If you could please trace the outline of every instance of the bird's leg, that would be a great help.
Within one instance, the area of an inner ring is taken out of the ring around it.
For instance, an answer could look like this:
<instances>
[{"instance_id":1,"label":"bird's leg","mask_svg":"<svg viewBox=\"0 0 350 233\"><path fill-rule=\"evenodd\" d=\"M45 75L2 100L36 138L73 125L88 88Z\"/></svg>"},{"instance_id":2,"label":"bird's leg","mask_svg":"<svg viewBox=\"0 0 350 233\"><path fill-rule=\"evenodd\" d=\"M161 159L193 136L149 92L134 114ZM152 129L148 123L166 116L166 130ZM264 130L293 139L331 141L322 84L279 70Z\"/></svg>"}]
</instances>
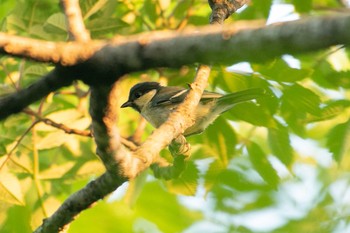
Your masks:
<instances>
[{"instance_id":1,"label":"bird's leg","mask_svg":"<svg viewBox=\"0 0 350 233\"><path fill-rule=\"evenodd\" d=\"M181 155L185 157L187 160L191 155L191 147L189 143L187 142L186 138L182 135L180 135L172 141L173 142L169 145L169 149L171 153L173 156L174 157Z\"/></svg>"}]
</instances>

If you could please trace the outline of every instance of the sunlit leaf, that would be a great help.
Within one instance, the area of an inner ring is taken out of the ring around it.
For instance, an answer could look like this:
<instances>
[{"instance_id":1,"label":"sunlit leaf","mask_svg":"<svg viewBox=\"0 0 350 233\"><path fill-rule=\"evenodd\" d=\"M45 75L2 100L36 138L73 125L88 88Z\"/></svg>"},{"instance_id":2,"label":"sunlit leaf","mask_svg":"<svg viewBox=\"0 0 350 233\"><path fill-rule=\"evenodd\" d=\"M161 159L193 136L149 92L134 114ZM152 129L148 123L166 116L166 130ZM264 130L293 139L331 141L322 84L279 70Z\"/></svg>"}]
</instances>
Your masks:
<instances>
[{"instance_id":1,"label":"sunlit leaf","mask_svg":"<svg viewBox=\"0 0 350 233\"><path fill-rule=\"evenodd\" d=\"M133 207L135 204L143 189L146 182L146 179L148 175L148 170L144 171L140 174L134 179L129 181L129 184L124 199L128 206Z\"/></svg>"},{"instance_id":2,"label":"sunlit leaf","mask_svg":"<svg viewBox=\"0 0 350 233\"><path fill-rule=\"evenodd\" d=\"M327 146L329 150L333 155L333 159L338 162L342 162L341 161L344 156L344 155L348 153L350 148L350 120L344 123L340 124L339 124L332 129L330 131L327 136Z\"/></svg>"},{"instance_id":3,"label":"sunlit leaf","mask_svg":"<svg viewBox=\"0 0 350 233\"><path fill-rule=\"evenodd\" d=\"M69 138L65 132L61 131L56 131L48 134L44 137L39 140L38 139L37 146L36 144L37 149L41 150L45 149L49 149L60 146L67 140L69 139Z\"/></svg>"},{"instance_id":4,"label":"sunlit leaf","mask_svg":"<svg viewBox=\"0 0 350 233\"><path fill-rule=\"evenodd\" d=\"M205 134L205 143L206 147L210 147L210 152L215 152L214 156L220 159L222 163L227 165L229 160L234 154L235 150L235 146L237 142L236 134L231 125L226 121L223 118L219 117L215 122L206 129Z\"/></svg>"},{"instance_id":5,"label":"sunlit leaf","mask_svg":"<svg viewBox=\"0 0 350 233\"><path fill-rule=\"evenodd\" d=\"M76 173L76 176L80 178L83 177L89 177L98 175L102 174L105 170L105 167L104 167L102 162L98 160L93 160L95 161L89 161L83 164Z\"/></svg>"},{"instance_id":6,"label":"sunlit leaf","mask_svg":"<svg viewBox=\"0 0 350 233\"><path fill-rule=\"evenodd\" d=\"M63 177L75 164L74 162L67 162L61 165L54 165L50 167L51 168L45 170L40 173L40 179L59 179Z\"/></svg>"},{"instance_id":7,"label":"sunlit leaf","mask_svg":"<svg viewBox=\"0 0 350 233\"><path fill-rule=\"evenodd\" d=\"M21 187L20 182L16 176L10 173L5 172L1 172L0 177L0 200L5 202L14 204L19 205L25 205L24 198Z\"/></svg>"},{"instance_id":8,"label":"sunlit leaf","mask_svg":"<svg viewBox=\"0 0 350 233\"><path fill-rule=\"evenodd\" d=\"M281 126L277 128L269 128L268 131L268 142L273 154L283 163L288 167L290 166L293 161L293 151L291 145L290 139L289 138L289 134L287 129Z\"/></svg>"},{"instance_id":9,"label":"sunlit leaf","mask_svg":"<svg viewBox=\"0 0 350 233\"><path fill-rule=\"evenodd\" d=\"M218 181L219 176L222 172L226 168L221 161L217 159L210 163L210 164L205 174L204 179L204 186L206 190L207 191L211 190L214 184L218 182L219 180Z\"/></svg>"},{"instance_id":10,"label":"sunlit leaf","mask_svg":"<svg viewBox=\"0 0 350 233\"><path fill-rule=\"evenodd\" d=\"M267 184L269 184L272 188L276 188L279 182L279 176L278 176L276 171L272 166L268 159L267 160L267 156L260 147L259 145L253 142L248 142L246 146L248 151L249 157L253 165L257 171Z\"/></svg>"}]
</instances>

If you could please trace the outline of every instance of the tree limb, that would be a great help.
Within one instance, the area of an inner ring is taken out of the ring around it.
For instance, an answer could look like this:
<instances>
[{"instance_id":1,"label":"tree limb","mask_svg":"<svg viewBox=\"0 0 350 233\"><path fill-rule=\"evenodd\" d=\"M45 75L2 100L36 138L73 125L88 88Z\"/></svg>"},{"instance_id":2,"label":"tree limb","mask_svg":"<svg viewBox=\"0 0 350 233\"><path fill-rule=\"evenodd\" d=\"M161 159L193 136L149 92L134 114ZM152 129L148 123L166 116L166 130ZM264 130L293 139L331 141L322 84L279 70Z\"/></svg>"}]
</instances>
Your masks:
<instances>
[{"instance_id":1,"label":"tree limb","mask_svg":"<svg viewBox=\"0 0 350 233\"><path fill-rule=\"evenodd\" d=\"M82 66L90 66L94 62L102 64L115 72L120 69L116 76L135 71L158 67L176 67L197 62L205 64L230 64L241 61L263 62L286 53L293 54L318 50L337 44L348 44L350 36L349 28L350 24L350 15L335 15L331 16L316 17L271 25L263 28L259 23L237 23L223 28L215 26L208 26L189 29L179 32L153 32L127 37L118 36L109 41L92 41L88 43L68 42L45 42L38 40L14 36L0 33L0 53L28 58L38 61L45 62L61 63L67 66L74 66L82 62ZM257 39L251 41L252 37ZM263 51L257 54L259 50Z\"/></svg>"},{"instance_id":2,"label":"tree limb","mask_svg":"<svg viewBox=\"0 0 350 233\"><path fill-rule=\"evenodd\" d=\"M107 172L103 174L103 175L87 184L84 188L71 195L59 208L52 216L44 220L42 225L33 232L36 233L46 233L59 232L63 231L68 224L82 211L89 208L92 204L101 199L113 191L122 184L125 180L122 179L114 173Z\"/></svg>"},{"instance_id":3,"label":"tree limb","mask_svg":"<svg viewBox=\"0 0 350 233\"><path fill-rule=\"evenodd\" d=\"M83 20L81 10L79 4L79 0L61 0L60 2L62 6L65 13L66 18L68 26L68 30L70 39L75 41L82 42L86 42L90 40L90 35L88 31L86 29Z\"/></svg>"},{"instance_id":4,"label":"tree limb","mask_svg":"<svg viewBox=\"0 0 350 233\"><path fill-rule=\"evenodd\" d=\"M0 97L0 119L3 119L12 114L17 113L32 103L42 98L52 92L62 87L67 86L71 84L73 80L69 75L63 72L58 68L56 68L50 72L39 80L30 86L24 89L18 91L6 96Z\"/></svg>"},{"instance_id":5,"label":"tree limb","mask_svg":"<svg viewBox=\"0 0 350 233\"><path fill-rule=\"evenodd\" d=\"M227 65L242 61L262 62L284 54L295 54L304 53L326 48L333 45L350 43L350 16L346 15L319 17L272 25L264 28L244 30L251 24L236 24L223 29L216 27L202 28L198 31L191 30L180 33L176 32L166 32L148 33L127 39L119 36L108 42L93 41L84 45L76 42L63 43L45 42L0 34L0 52L15 55L19 55L41 61L69 64L74 66L62 67L68 77L62 76L61 78L70 82L63 83L56 77L55 85L46 91L35 92L32 87L0 99L0 119L3 119L9 115L18 112L25 107L46 95L51 91L70 84L71 79L80 79L91 85L105 83L112 83L126 73L159 67L178 67L196 62L207 64L222 64ZM48 81L44 79L53 79L51 73L33 85L37 87ZM251 38L256 38L252 42Z\"/></svg>"},{"instance_id":6,"label":"tree limb","mask_svg":"<svg viewBox=\"0 0 350 233\"><path fill-rule=\"evenodd\" d=\"M212 13L210 17L211 24L222 24L226 18L227 18L236 11L249 1L250 0L208 0L208 2L212 10Z\"/></svg>"}]
</instances>

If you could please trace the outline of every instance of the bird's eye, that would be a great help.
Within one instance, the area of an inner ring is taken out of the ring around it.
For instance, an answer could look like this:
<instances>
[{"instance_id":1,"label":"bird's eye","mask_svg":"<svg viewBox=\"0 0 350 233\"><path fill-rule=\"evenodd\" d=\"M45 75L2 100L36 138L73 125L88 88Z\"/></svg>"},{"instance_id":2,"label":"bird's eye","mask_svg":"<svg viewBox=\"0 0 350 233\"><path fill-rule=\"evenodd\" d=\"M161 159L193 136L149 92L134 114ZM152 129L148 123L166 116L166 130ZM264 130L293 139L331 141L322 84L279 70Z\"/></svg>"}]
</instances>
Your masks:
<instances>
[{"instance_id":1,"label":"bird's eye","mask_svg":"<svg viewBox=\"0 0 350 233\"><path fill-rule=\"evenodd\" d=\"M143 94L143 93L139 91L135 93L135 97L138 98L142 96Z\"/></svg>"}]
</instances>

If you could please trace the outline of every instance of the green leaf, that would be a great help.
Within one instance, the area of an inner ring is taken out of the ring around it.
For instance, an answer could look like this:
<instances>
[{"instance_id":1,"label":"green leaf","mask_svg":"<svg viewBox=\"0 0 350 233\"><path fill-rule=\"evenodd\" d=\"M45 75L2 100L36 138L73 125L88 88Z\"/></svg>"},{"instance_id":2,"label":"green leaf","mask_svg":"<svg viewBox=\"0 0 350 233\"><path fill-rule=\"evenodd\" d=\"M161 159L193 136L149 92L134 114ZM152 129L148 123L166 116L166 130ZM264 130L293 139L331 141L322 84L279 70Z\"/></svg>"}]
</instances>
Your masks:
<instances>
[{"instance_id":1,"label":"green leaf","mask_svg":"<svg viewBox=\"0 0 350 233\"><path fill-rule=\"evenodd\" d=\"M227 165L230 159L234 155L235 151L235 145L237 144L237 140L235 132L230 124L220 116L216 121L205 130L205 142L206 148L211 152L216 154L213 155L220 159L223 164Z\"/></svg>"},{"instance_id":2,"label":"green leaf","mask_svg":"<svg viewBox=\"0 0 350 233\"><path fill-rule=\"evenodd\" d=\"M342 124L339 124L329 131L329 132L327 136L327 146L329 150L333 155L333 159L338 162L341 162L342 158L349 152L350 146L350 120Z\"/></svg>"},{"instance_id":3,"label":"green leaf","mask_svg":"<svg viewBox=\"0 0 350 233\"><path fill-rule=\"evenodd\" d=\"M48 72L47 66L39 64L34 64L36 65L31 65L27 67L24 71L23 76L24 74L25 78L21 84L24 86L27 86L32 83L39 78L40 78Z\"/></svg>"},{"instance_id":4,"label":"green leaf","mask_svg":"<svg viewBox=\"0 0 350 233\"><path fill-rule=\"evenodd\" d=\"M348 88L349 88L349 72L347 71L338 71L334 69L334 67L327 61L323 60L320 62L316 64L318 65L314 67L314 71L311 77L317 84L323 87L331 89L336 89L336 90L341 86Z\"/></svg>"},{"instance_id":5,"label":"green leaf","mask_svg":"<svg viewBox=\"0 0 350 233\"><path fill-rule=\"evenodd\" d=\"M265 78L279 82L294 82L302 80L306 78L312 73L312 69L299 69L290 67L288 63L282 59L277 59L272 62L268 64L258 65L253 65L253 67L254 71L258 72L264 76Z\"/></svg>"},{"instance_id":6,"label":"green leaf","mask_svg":"<svg viewBox=\"0 0 350 233\"><path fill-rule=\"evenodd\" d=\"M275 127L276 125L275 121L272 116L268 109L265 106L257 105L251 102L244 102L246 103L237 104L234 108L229 111L230 115L233 116L232 120L237 120L237 119L248 122L254 125L259 126L271 127Z\"/></svg>"},{"instance_id":7,"label":"green leaf","mask_svg":"<svg viewBox=\"0 0 350 233\"><path fill-rule=\"evenodd\" d=\"M200 213L196 213L186 208L182 205L180 205L177 196L167 191L157 182L148 182L145 186L142 193L135 206L135 210L138 215L143 217L157 225L159 229L163 232L184 232L184 229L192 225L194 221L200 217Z\"/></svg>"},{"instance_id":8,"label":"green leaf","mask_svg":"<svg viewBox=\"0 0 350 233\"><path fill-rule=\"evenodd\" d=\"M330 119L345 113L345 110L350 107L350 101L348 100L342 99L340 100L332 100L325 105L321 110L321 115L319 116L309 116L308 118L308 122L314 122L326 120Z\"/></svg>"},{"instance_id":9,"label":"green leaf","mask_svg":"<svg viewBox=\"0 0 350 233\"><path fill-rule=\"evenodd\" d=\"M320 115L321 111L320 106L321 101L319 96L309 89L305 88L300 85L296 84L293 85L285 88L285 91L283 92L282 101L282 109L285 108L290 108L291 111L303 112L312 114L313 115Z\"/></svg>"},{"instance_id":10,"label":"green leaf","mask_svg":"<svg viewBox=\"0 0 350 233\"><path fill-rule=\"evenodd\" d=\"M222 185L228 186L236 190L243 191L253 191L258 190L262 188L262 186L256 183L248 178L243 174L239 171L233 170L223 170L219 176L218 178L218 182L217 184L221 186ZM222 195L221 190L218 193L217 187L214 187L214 191L218 196Z\"/></svg>"},{"instance_id":11,"label":"green leaf","mask_svg":"<svg viewBox=\"0 0 350 233\"><path fill-rule=\"evenodd\" d=\"M288 132L287 128L281 126L277 128L269 128L268 131L268 141L273 154L284 164L288 167L292 164L293 160L293 151L291 146Z\"/></svg>"},{"instance_id":12,"label":"green leaf","mask_svg":"<svg viewBox=\"0 0 350 233\"><path fill-rule=\"evenodd\" d=\"M5 172L1 172L0 177L0 201L2 201L13 204L18 205L25 205L24 198L21 187L20 182L16 176L10 173Z\"/></svg>"},{"instance_id":13,"label":"green leaf","mask_svg":"<svg viewBox=\"0 0 350 233\"><path fill-rule=\"evenodd\" d=\"M84 16L84 20L85 20L93 15L102 9L108 2L108 0L99 0L95 2L88 10L85 14Z\"/></svg>"},{"instance_id":14,"label":"green leaf","mask_svg":"<svg viewBox=\"0 0 350 233\"><path fill-rule=\"evenodd\" d=\"M86 25L86 26L90 32L93 37L99 37L106 38L106 34L111 33L112 35L118 31L120 29L128 26L128 24L120 20L116 19L111 20L111 18L95 18L97 19L90 20Z\"/></svg>"},{"instance_id":15,"label":"green leaf","mask_svg":"<svg viewBox=\"0 0 350 233\"><path fill-rule=\"evenodd\" d=\"M30 225L30 221L32 212L31 213L30 208L22 206L13 206L5 213L3 214L7 217L6 218L3 223L1 220L0 230L1 232L6 233L13 233L17 232L26 233L30 233L34 231Z\"/></svg>"},{"instance_id":16,"label":"green leaf","mask_svg":"<svg viewBox=\"0 0 350 233\"><path fill-rule=\"evenodd\" d=\"M48 33L58 34L67 35L67 28L65 16L63 13L55 13L49 17L43 26L45 31L50 32Z\"/></svg>"},{"instance_id":17,"label":"green leaf","mask_svg":"<svg viewBox=\"0 0 350 233\"><path fill-rule=\"evenodd\" d=\"M134 179L129 181L129 183L126 194L125 193L124 201L129 205L127 206L133 207L135 204L141 193L143 189L145 184L146 184L146 180L148 175L148 170L146 170L142 172Z\"/></svg>"},{"instance_id":18,"label":"green leaf","mask_svg":"<svg viewBox=\"0 0 350 233\"><path fill-rule=\"evenodd\" d=\"M212 188L218 181L219 176L222 172L222 171L226 169L226 168L220 160L216 159L211 163L210 164L206 173L204 177L204 186L207 191L211 190Z\"/></svg>"},{"instance_id":19,"label":"green leaf","mask_svg":"<svg viewBox=\"0 0 350 233\"><path fill-rule=\"evenodd\" d=\"M310 12L312 8L312 0L292 0L292 2L297 12L303 13Z\"/></svg>"},{"instance_id":20,"label":"green leaf","mask_svg":"<svg viewBox=\"0 0 350 233\"><path fill-rule=\"evenodd\" d=\"M159 12L157 8L157 3L154 1L156 0L145 0L143 6L141 10L141 16L143 20L153 27L157 27L156 26L157 19L159 19Z\"/></svg>"},{"instance_id":21,"label":"green leaf","mask_svg":"<svg viewBox=\"0 0 350 233\"><path fill-rule=\"evenodd\" d=\"M263 16L264 18L268 18L270 11L272 3L272 0L267 0L263 1L259 0L253 0L253 8L254 6L256 16L260 17Z\"/></svg>"},{"instance_id":22,"label":"green leaf","mask_svg":"<svg viewBox=\"0 0 350 233\"><path fill-rule=\"evenodd\" d=\"M40 173L40 179L59 179L63 177L68 171L74 167L75 163L76 162L70 161L61 165L53 164L50 168L45 170Z\"/></svg>"},{"instance_id":23,"label":"green leaf","mask_svg":"<svg viewBox=\"0 0 350 233\"><path fill-rule=\"evenodd\" d=\"M67 135L65 132L61 131L56 131L51 133L50 133L45 136L39 140L37 142L36 148L39 150L55 148L56 147L58 147L65 143L66 140L71 139L70 135Z\"/></svg>"},{"instance_id":24,"label":"green leaf","mask_svg":"<svg viewBox=\"0 0 350 233\"><path fill-rule=\"evenodd\" d=\"M248 151L249 157L253 165L256 170L269 186L276 189L279 182L279 177L275 169L273 168L266 155L260 147L259 145L253 142L248 142L246 145Z\"/></svg>"},{"instance_id":25,"label":"green leaf","mask_svg":"<svg viewBox=\"0 0 350 233\"><path fill-rule=\"evenodd\" d=\"M179 178L168 181L166 183L168 190L173 193L185 195L189 195L193 196L196 193L198 185L198 175L199 171L198 169L193 162L189 161L187 161L187 166L183 173L181 174Z\"/></svg>"},{"instance_id":26,"label":"green leaf","mask_svg":"<svg viewBox=\"0 0 350 233\"><path fill-rule=\"evenodd\" d=\"M321 104L320 97L313 92L309 89L303 87L297 84L290 86L286 86L283 92L281 99L282 104L281 105L281 113L284 118L288 124L293 130L296 133L300 135L304 135L305 131L304 127L307 122L307 118L308 114L319 116L321 115L321 111L320 104Z\"/></svg>"}]
</instances>

